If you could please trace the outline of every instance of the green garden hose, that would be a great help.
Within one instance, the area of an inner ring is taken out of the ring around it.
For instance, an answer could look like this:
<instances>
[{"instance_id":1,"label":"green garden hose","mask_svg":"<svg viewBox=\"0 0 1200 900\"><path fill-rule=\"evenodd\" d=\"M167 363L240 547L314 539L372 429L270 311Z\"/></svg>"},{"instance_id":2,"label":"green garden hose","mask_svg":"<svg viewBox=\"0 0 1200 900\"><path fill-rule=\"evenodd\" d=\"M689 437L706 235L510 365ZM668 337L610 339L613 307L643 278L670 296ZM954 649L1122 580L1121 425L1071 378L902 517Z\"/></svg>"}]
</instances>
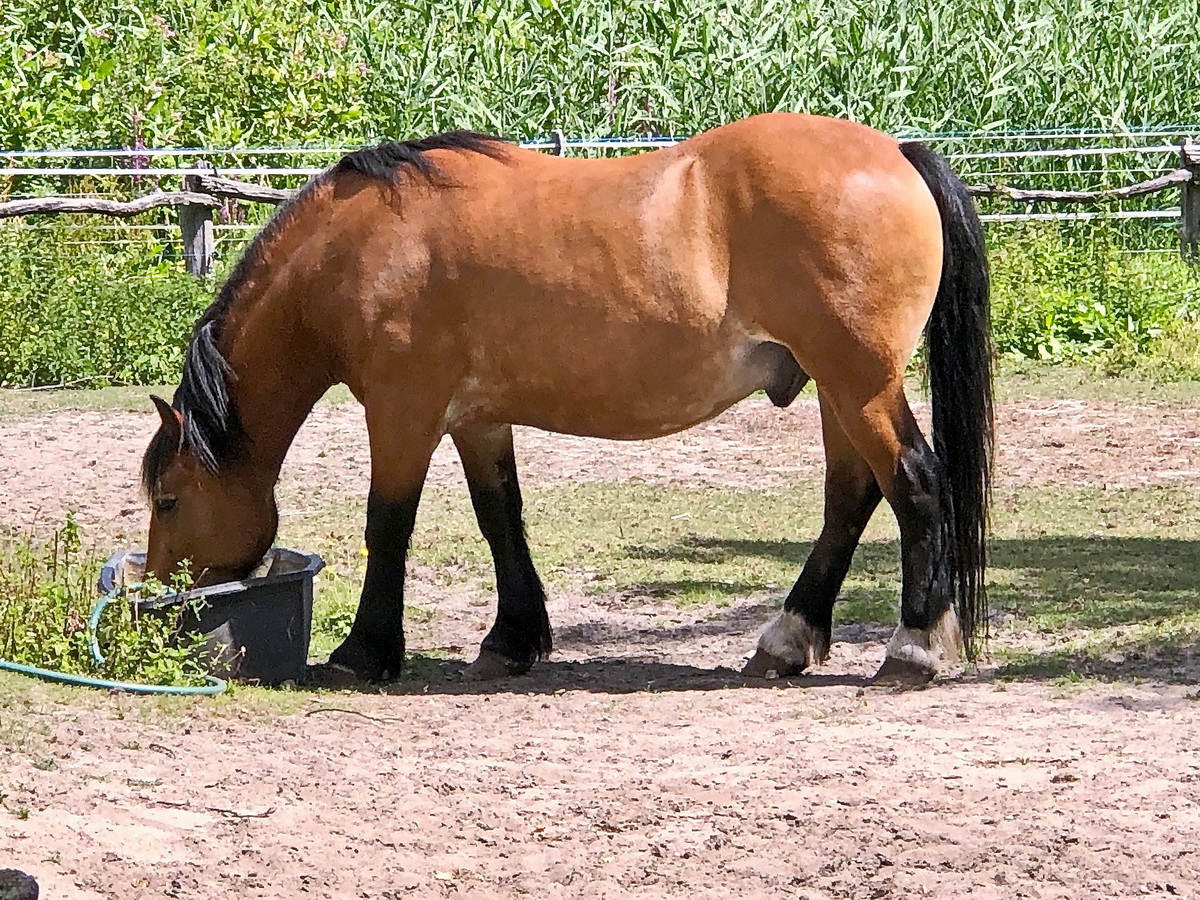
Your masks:
<instances>
[{"instance_id":1,"label":"green garden hose","mask_svg":"<svg viewBox=\"0 0 1200 900\"><path fill-rule=\"evenodd\" d=\"M67 673L17 663L0 659L0 669L61 683L134 693L174 695L214 695L227 690L226 682L210 675L206 677L208 684L201 686L152 685L115 681ZM97 637L97 631L101 617L109 602L124 591L139 588L140 584L133 584L123 588L115 588L99 599L93 608L88 625L89 648L94 661L99 665L103 665L105 661L100 649Z\"/></svg>"}]
</instances>

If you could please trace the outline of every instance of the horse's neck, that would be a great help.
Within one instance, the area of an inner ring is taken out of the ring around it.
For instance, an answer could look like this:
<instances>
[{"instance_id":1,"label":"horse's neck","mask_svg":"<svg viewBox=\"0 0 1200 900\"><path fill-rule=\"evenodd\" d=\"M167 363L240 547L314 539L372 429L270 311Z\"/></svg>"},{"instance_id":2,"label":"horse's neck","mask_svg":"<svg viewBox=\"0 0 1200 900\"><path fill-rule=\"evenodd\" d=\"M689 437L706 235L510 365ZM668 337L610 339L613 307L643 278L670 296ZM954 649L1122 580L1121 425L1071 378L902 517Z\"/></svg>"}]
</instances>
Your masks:
<instances>
[{"instance_id":1,"label":"horse's neck","mask_svg":"<svg viewBox=\"0 0 1200 900\"><path fill-rule=\"evenodd\" d=\"M322 351L310 334L298 325L299 317L293 306L278 299L262 298L232 316L225 334L229 340L224 352L236 376L231 392L249 442L249 450L255 463L274 484L285 456L296 434L316 402L334 382Z\"/></svg>"}]
</instances>

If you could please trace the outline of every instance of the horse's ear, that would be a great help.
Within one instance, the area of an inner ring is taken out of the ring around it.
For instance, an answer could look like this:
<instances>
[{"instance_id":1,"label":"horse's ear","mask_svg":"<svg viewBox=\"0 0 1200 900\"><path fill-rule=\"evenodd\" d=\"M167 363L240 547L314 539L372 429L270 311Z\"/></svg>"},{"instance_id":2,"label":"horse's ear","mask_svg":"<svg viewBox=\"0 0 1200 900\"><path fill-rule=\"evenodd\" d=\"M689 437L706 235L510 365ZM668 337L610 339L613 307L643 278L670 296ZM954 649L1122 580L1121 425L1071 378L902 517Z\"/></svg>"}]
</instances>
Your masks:
<instances>
[{"instance_id":1,"label":"horse's ear","mask_svg":"<svg viewBox=\"0 0 1200 900\"><path fill-rule=\"evenodd\" d=\"M179 446L182 436L182 414L163 399L156 395L151 395L150 398L154 404L161 418L161 426L168 437L172 445Z\"/></svg>"}]
</instances>

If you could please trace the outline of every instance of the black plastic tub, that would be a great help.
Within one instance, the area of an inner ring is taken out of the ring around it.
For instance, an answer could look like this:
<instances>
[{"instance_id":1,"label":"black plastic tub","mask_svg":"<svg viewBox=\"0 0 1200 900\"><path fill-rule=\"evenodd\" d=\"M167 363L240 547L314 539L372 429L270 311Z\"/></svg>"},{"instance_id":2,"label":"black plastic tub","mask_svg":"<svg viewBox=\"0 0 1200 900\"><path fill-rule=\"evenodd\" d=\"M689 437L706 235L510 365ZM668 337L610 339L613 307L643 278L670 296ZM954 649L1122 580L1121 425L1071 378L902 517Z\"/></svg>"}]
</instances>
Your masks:
<instances>
[{"instance_id":1,"label":"black plastic tub","mask_svg":"<svg viewBox=\"0 0 1200 900\"><path fill-rule=\"evenodd\" d=\"M180 629L204 636L203 661L209 672L217 677L273 685L305 679L312 618L313 578L325 565L319 556L282 548L273 548L248 578L178 593L134 600L139 612L180 615ZM98 583L103 593L142 581L145 570L145 552L122 551L113 555L104 566Z\"/></svg>"}]
</instances>

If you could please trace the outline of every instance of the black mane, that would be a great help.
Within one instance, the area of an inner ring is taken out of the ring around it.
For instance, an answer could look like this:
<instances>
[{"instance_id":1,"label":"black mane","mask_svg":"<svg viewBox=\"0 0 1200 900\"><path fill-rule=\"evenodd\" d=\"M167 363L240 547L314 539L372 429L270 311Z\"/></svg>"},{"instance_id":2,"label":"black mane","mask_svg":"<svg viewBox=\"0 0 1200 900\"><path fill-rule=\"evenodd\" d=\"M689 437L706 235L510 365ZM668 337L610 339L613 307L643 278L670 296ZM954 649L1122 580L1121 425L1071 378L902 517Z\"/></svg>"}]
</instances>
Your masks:
<instances>
[{"instance_id":1,"label":"black mane","mask_svg":"<svg viewBox=\"0 0 1200 900\"><path fill-rule=\"evenodd\" d=\"M423 154L437 150L455 150L481 154L494 158L503 157L508 145L502 138L473 131L458 130L406 142L389 142L347 154L322 178L332 178L344 173L357 172L369 177L396 182L401 171L411 171L428 182L441 186L448 185L444 173Z\"/></svg>"},{"instance_id":2,"label":"black mane","mask_svg":"<svg viewBox=\"0 0 1200 900\"><path fill-rule=\"evenodd\" d=\"M247 438L228 388L236 376L218 348L221 330L232 305L262 263L265 250L296 216L303 205L302 201L317 188L352 172L398 184L400 172L409 172L432 185L449 186L445 173L424 154L436 150L459 150L499 158L505 154L508 145L502 138L471 131L453 131L421 139L403 142L389 142L349 153L287 201L249 244L212 303L196 323L186 354L180 382L171 404L184 418L179 446L173 444L161 427L150 443L143 460L142 475L144 491L149 495L171 459L184 448L190 450L207 470L214 474L244 452Z\"/></svg>"}]
</instances>

